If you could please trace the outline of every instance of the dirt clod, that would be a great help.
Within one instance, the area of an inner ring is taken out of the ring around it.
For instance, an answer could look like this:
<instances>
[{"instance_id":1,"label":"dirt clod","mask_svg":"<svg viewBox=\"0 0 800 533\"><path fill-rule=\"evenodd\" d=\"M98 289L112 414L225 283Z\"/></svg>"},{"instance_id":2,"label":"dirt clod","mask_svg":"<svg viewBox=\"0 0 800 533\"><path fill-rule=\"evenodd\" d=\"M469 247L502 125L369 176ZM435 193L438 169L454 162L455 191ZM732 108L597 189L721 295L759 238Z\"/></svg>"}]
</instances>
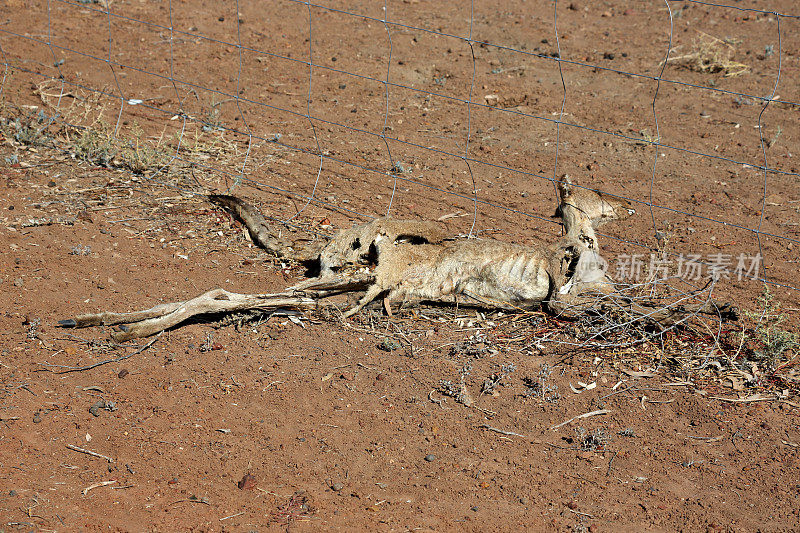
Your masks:
<instances>
[{"instance_id":1,"label":"dirt clod","mask_svg":"<svg viewBox=\"0 0 800 533\"><path fill-rule=\"evenodd\" d=\"M249 473L243 476L241 480L237 483L237 487L241 490L252 490L256 488L257 484L256 477Z\"/></svg>"}]
</instances>

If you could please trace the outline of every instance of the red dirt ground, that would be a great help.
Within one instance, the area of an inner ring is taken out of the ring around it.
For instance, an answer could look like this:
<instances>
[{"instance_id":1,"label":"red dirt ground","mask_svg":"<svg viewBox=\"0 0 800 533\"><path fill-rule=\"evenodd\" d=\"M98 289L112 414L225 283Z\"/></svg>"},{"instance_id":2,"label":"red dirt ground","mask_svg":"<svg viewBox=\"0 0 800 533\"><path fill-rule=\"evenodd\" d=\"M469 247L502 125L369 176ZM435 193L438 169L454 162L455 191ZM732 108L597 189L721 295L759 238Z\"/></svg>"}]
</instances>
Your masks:
<instances>
[{"instance_id":1,"label":"red dirt ground","mask_svg":"<svg viewBox=\"0 0 800 533\"><path fill-rule=\"evenodd\" d=\"M468 233L473 222L473 177L479 200L475 230L520 243L554 238L560 229L552 223L556 125L563 97L557 61L421 31L469 36L469 2L388 2L392 33L387 150L383 138L388 41L380 3L352 2L334 5L372 20L312 6L312 104L308 98L308 7L299 2L240 3L241 36L243 48L240 78L234 3L111 1L111 20L98 4L52 1L49 31L46 2L11 0L1 7L0 45L11 67L3 87L6 119L12 107L89 127L95 116L114 126L122 97L145 102L121 108L119 137L134 138L137 130L171 157L185 116L190 119L171 169L139 175L70 157L78 132L51 139L56 149L20 143L6 122L0 165L0 530L241 531L283 530L474 531L797 531L800 520L800 410L794 389L780 400L735 403L716 398L738 398L711 370L694 373L633 347L600 353L539 351L512 337L549 324L541 312L517 317L425 308L390 318L370 310L346 322L313 314L296 323L282 316L245 324L192 323L133 345L114 346L103 331L56 329L57 320L94 310L126 311L189 298L216 286L243 293L281 290L303 274L252 247L238 224L188 191L223 190L243 178L234 191L282 220L294 215L312 192L326 204L312 203L297 220L324 233L387 211L394 181L384 174L394 160L405 168L391 204L393 216L433 219L447 215L453 233ZM737 163L653 145L655 80L562 62L566 93L564 121L615 135L561 125L557 175L568 172L579 184L632 198L640 213L628 223L610 227L602 242L608 258L660 248L678 254L755 254L759 224L765 271L787 315L786 329L797 330L800 292L780 285L798 286L798 105L798 19L781 18L781 76L776 101L768 105L728 93L662 81L655 104L663 144L731 159ZM564 59L658 77L670 30L666 7L658 3L558 2L559 41ZM726 39L749 72L736 78L667 64L663 78L753 95L770 96L779 69L776 16L672 1L674 58L692 51L702 33ZM474 4L472 38L546 56L556 51L552 9L516 1ZM716 297L754 310L762 283L728 278L715 289ZM478 408L469 408L439 394L441 379L457 383L466 364L472 369L464 378ZM479 394L483 381L512 363L516 368L492 394ZM561 395L531 394L523 378L540 379ZM769 168L764 199L764 173L749 165L765 164L758 127L760 113ZM572 417L600 409L610 412L550 429ZM469 159L469 170L463 159L471 91ZM202 132L195 120L218 123L229 130ZM771 3L769 9L793 13L793 1ZM569 389L579 381L598 385L578 395ZM775 383L759 383L739 396L758 394ZM82 371L63 371L122 357L126 358ZM652 367L659 369L653 378L629 375ZM170 62L170 7L176 31ZM319 181L316 141L325 155ZM69 96L58 99L60 71ZM108 67L110 19L114 70ZM304 114L312 111L317 141Z\"/></svg>"}]
</instances>

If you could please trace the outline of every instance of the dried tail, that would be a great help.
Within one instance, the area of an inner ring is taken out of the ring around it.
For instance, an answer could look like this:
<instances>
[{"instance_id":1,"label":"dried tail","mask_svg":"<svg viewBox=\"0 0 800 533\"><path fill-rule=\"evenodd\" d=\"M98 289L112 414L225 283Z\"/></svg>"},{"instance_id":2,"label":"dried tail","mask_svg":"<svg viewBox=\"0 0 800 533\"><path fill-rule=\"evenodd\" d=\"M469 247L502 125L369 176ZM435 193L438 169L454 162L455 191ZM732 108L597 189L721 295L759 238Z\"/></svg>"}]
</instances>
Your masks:
<instances>
[{"instance_id":1,"label":"dried tail","mask_svg":"<svg viewBox=\"0 0 800 533\"><path fill-rule=\"evenodd\" d=\"M270 223L267 219L257 208L234 196L226 195L208 194L209 201L224 208L233 214L247 228L252 239L255 244L278 257L296 259L297 251L293 247L291 242L283 238L273 229L276 223Z\"/></svg>"}]
</instances>

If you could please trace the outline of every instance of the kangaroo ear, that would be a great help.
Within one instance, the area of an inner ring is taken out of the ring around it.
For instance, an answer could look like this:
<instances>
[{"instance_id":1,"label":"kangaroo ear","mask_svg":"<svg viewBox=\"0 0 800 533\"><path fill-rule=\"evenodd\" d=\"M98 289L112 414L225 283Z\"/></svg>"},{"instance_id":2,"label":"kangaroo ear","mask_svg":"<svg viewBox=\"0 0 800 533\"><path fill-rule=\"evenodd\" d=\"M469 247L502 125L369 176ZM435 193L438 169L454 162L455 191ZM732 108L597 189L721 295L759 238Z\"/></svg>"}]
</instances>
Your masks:
<instances>
[{"instance_id":1,"label":"kangaroo ear","mask_svg":"<svg viewBox=\"0 0 800 533\"><path fill-rule=\"evenodd\" d=\"M571 194L572 179L566 174L562 176L561 180L558 185L559 193L562 201L569 197Z\"/></svg>"}]
</instances>

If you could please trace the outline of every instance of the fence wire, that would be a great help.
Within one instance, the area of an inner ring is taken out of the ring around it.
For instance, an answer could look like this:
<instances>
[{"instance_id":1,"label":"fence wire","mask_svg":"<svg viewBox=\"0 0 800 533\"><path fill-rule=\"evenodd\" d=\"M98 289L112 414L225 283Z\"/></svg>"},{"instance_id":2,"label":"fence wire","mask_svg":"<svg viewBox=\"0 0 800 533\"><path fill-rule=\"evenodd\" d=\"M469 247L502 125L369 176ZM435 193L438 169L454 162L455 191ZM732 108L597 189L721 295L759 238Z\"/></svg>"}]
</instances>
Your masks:
<instances>
[{"instance_id":1,"label":"fence wire","mask_svg":"<svg viewBox=\"0 0 800 533\"><path fill-rule=\"evenodd\" d=\"M58 85L54 120L71 127L84 127L70 122L61 109L69 88L84 90L119 106L112 134L118 138L124 114L132 109L146 110L166 123L180 120L174 151L162 152L168 160L147 178L195 195L205 192L169 184L165 177L172 165L179 163L225 176L229 191L243 184L292 196L304 203L286 222L294 220L312 204L364 218L392 214L399 183L422 188L441 196L441 202L470 201L474 209L468 235L473 237L483 206L544 223L557 224L548 216L507 205L500 199L479 197L474 165L538 182L551 182L557 195L563 155L562 127L618 141L643 144L654 151L647 198L622 195L617 191L601 191L648 208L656 243L664 237L655 213L678 215L751 234L757 242L759 257L764 257L763 236L785 244L800 244L799 238L763 230L770 175L798 179L799 173L770 165L762 118L771 104L799 108L800 103L778 97L784 53L781 21L797 21L800 15L777 11L694 0L661 0L648 6L664 5L664 41L652 43L653 50L665 46L664 58L657 75L613 68L606 64L564 55L557 17L564 2L552 1L552 29L557 49L553 55L478 38L473 35L476 13L475 0L463 4L457 11L466 22L464 34L394 20L388 0L384 0L381 15L301 0L285 0L282 5L303 7L307 15L307 58L295 57L290 53L243 44L240 0L235 1L235 34L227 38L198 31L175 28L172 0L161 21L134 17L131 9L107 0L46 0L47 34L36 34L14 25L0 25L0 53L4 68L0 96L9 101L7 86L14 71L34 76ZM777 70L770 94L754 94L664 77L673 49L674 5L683 8L689 5L774 17ZM762 160L748 161L662 141L658 106L662 84L761 103L757 126ZM656 203L653 195L664 151L701 158L709 167L717 161L753 169L763 174L761 205L757 227ZM566 66L593 72L597 77L606 74L653 83L652 116L655 137L646 139L607 128L566 120L570 93L586 90L573 85L563 72ZM494 105L474 98L476 83L476 46L514 55L533 61L544 61L557 66L560 82L560 109L553 116ZM449 94L444 90L431 90L403 82L402 76L393 76L394 32L414 32L464 43L472 59L468 94ZM551 124L556 131L551 175L476 156L470 149L473 132L473 113L475 109L535 123ZM322 23L325 15L337 15L356 21L379 24L385 31L385 78L324 64L315 53L315 44L326 30ZM462 150L438 147L388 134L391 102L408 94L464 106L466 121ZM359 127L315 109L315 83L322 76L343 75L357 82L382 87L383 126L378 130ZM281 104L277 99L246 97L243 72L244 54L255 54L276 62L287 62L308 70L305 113ZM385 208L366 212L321 198L318 193L326 162L386 177L392 190ZM174 45L179 38L228 47L236 60L234 92L177 74ZM310 193L283 187L248 170L256 142L320 159ZM469 195L405 175L392 147L412 149L464 163L472 186ZM242 160L235 172L198 159L183 147L189 124L216 129L247 141ZM94 14L106 18L108 54L100 55L59 42L65 36L55 33L52 8L58 5L71 7L73 16L85 16L87 25ZM138 25L142 34L156 30L168 33L168 57L150 59L149 68L123 60L122 46L115 46L115 22ZM386 153L386 167L361 163L354 153L335 154L320 142L318 128L338 128L354 136L366 136L381 141ZM309 125L313 141L310 148L282 137L259 134L252 127L242 106L290 116ZM162 81L172 88L176 105L150 103L142 95L124 93L118 74L123 70ZM219 99L235 101L239 125L218 123L188 110L184 100L200 91ZM59 54L70 53L96 63L97 67L73 76L63 70ZM26 56L26 45L46 45L55 73L45 63ZM651 251L652 242L601 233L607 239ZM765 274L752 278L796 291L794 284L769 279ZM111 73L111 89L102 81L101 68ZM167 64L168 74L154 67L159 61ZM220 9L230 11L230 4L220 4Z\"/></svg>"}]
</instances>

